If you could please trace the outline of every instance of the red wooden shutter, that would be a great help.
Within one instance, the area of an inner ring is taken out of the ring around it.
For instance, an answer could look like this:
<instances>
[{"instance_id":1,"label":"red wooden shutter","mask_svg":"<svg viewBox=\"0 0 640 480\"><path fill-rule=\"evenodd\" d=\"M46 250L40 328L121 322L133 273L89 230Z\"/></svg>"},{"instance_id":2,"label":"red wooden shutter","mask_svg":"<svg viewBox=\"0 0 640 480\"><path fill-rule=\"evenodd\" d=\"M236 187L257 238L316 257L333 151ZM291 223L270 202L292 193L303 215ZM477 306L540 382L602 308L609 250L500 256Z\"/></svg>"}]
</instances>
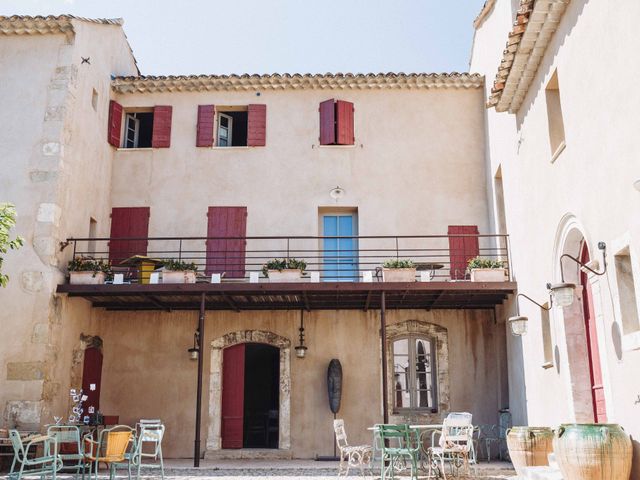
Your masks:
<instances>
[{"instance_id":1,"label":"red wooden shutter","mask_svg":"<svg viewBox=\"0 0 640 480\"><path fill-rule=\"evenodd\" d=\"M209 147L213 146L213 135L214 123L215 105L199 105L198 109L197 130L196 147Z\"/></svg>"},{"instance_id":2,"label":"red wooden shutter","mask_svg":"<svg viewBox=\"0 0 640 480\"><path fill-rule=\"evenodd\" d=\"M244 278L245 272L246 224L247 207L208 207L208 224L207 237L243 237L234 239L207 239L207 258L206 275L225 272L225 278Z\"/></svg>"},{"instance_id":3,"label":"red wooden shutter","mask_svg":"<svg viewBox=\"0 0 640 480\"><path fill-rule=\"evenodd\" d=\"M83 415L91 415L88 408L93 406L95 414L99 409L101 381L101 377L103 358L102 352L97 348L91 347L84 350L84 357L82 383L83 394L88 396L87 400L83 404ZM91 385L95 386L94 390L91 389Z\"/></svg>"},{"instance_id":4,"label":"red wooden shutter","mask_svg":"<svg viewBox=\"0 0 640 480\"><path fill-rule=\"evenodd\" d=\"M111 222L111 240L109 246L109 258L113 265L117 265L125 259L135 255L146 255L148 242L146 239L138 240L112 240L119 238L144 238L148 237L148 231L150 212L150 207L121 207L112 209Z\"/></svg>"},{"instance_id":5,"label":"red wooden shutter","mask_svg":"<svg viewBox=\"0 0 640 480\"><path fill-rule=\"evenodd\" d=\"M467 265L469 260L479 255L479 244L477 236L471 237L462 237L449 236L450 262L450 273L451 279L464 279L466 275ZM478 227L474 225L466 225L462 226L448 226L448 235L463 234L478 234Z\"/></svg>"},{"instance_id":6,"label":"red wooden shutter","mask_svg":"<svg viewBox=\"0 0 640 480\"><path fill-rule=\"evenodd\" d=\"M239 344L223 349L223 356L222 400L221 409L221 436L223 449L239 449L243 447L244 400L245 347L245 344Z\"/></svg>"},{"instance_id":7,"label":"red wooden shutter","mask_svg":"<svg viewBox=\"0 0 640 480\"><path fill-rule=\"evenodd\" d=\"M250 146L266 146L266 105L262 104L250 104L248 107L248 122L247 145Z\"/></svg>"},{"instance_id":8,"label":"red wooden shutter","mask_svg":"<svg viewBox=\"0 0 640 480\"><path fill-rule=\"evenodd\" d=\"M333 99L321 102L319 107L320 119L320 145L330 145L335 144L336 140L335 121L335 100Z\"/></svg>"},{"instance_id":9,"label":"red wooden shutter","mask_svg":"<svg viewBox=\"0 0 640 480\"><path fill-rule=\"evenodd\" d=\"M166 148L170 147L172 112L172 106L155 106L154 109L153 128L152 135L152 148Z\"/></svg>"},{"instance_id":10,"label":"red wooden shutter","mask_svg":"<svg viewBox=\"0 0 640 480\"><path fill-rule=\"evenodd\" d=\"M121 147L120 146L120 140L122 119L123 113L123 109L121 105L113 100L111 100L109 105L108 128L108 143L117 148Z\"/></svg>"},{"instance_id":11,"label":"red wooden shutter","mask_svg":"<svg viewBox=\"0 0 640 480\"><path fill-rule=\"evenodd\" d=\"M353 145L355 141L354 136L354 105L350 102L339 100L336 103L336 124L337 138L336 143L340 145Z\"/></svg>"}]
</instances>

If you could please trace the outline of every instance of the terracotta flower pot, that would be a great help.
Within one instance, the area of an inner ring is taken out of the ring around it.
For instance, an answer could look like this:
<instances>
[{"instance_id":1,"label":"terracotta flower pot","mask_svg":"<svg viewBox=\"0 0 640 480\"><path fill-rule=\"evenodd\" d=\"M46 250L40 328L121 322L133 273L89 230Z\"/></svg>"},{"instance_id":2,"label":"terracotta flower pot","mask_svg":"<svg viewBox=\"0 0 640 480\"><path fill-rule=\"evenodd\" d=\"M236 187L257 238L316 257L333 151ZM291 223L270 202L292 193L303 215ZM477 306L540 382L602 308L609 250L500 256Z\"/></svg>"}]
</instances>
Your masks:
<instances>
[{"instance_id":1,"label":"terracotta flower pot","mask_svg":"<svg viewBox=\"0 0 640 480\"><path fill-rule=\"evenodd\" d=\"M553 450L552 443L554 434L552 428L542 427L535 427L517 426L507 430L507 444L511 460L519 478L525 478L523 468L530 466L544 466L548 465L548 456Z\"/></svg>"},{"instance_id":2,"label":"terracotta flower pot","mask_svg":"<svg viewBox=\"0 0 640 480\"><path fill-rule=\"evenodd\" d=\"M173 271L165 270L162 275L162 283L172 284L181 283L196 283L196 273L192 270L177 271Z\"/></svg>"},{"instance_id":3,"label":"terracotta flower pot","mask_svg":"<svg viewBox=\"0 0 640 480\"><path fill-rule=\"evenodd\" d=\"M104 272L82 271L71 271L70 274L70 284L83 285L92 285L103 284L105 283L106 275Z\"/></svg>"},{"instance_id":4,"label":"terracotta flower pot","mask_svg":"<svg viewBox=\"0 0 640 480\"><path fill-rule=\"evenodd\" d=\"M482 282L504 282L507 280L506 269L502 268L474 268L470 270L470 275L471 281Z\"/></svg>"},{"instance_id":5,"label":"terracotta flower pot","mask_svg":"<svg viewBox=\"0 0 640 480\"><path fill-rule=\"evenodd\" d=\"M277 283L285 283L298 282L302 277L302 271L298 269L283 269L282 271L276 270L268 270L268 277L270 282Z\"/></svg>"},{"instance_id":6,"label":"terracotta flower pot","mask_svg":"<svg viewBox=\"0 0 640 480\"><path fill-rule=\"evenodd\" d=\"M416 268L383 268L383 281L388 282L415 282L416 278Z\"/></svg>"}]
</instances>

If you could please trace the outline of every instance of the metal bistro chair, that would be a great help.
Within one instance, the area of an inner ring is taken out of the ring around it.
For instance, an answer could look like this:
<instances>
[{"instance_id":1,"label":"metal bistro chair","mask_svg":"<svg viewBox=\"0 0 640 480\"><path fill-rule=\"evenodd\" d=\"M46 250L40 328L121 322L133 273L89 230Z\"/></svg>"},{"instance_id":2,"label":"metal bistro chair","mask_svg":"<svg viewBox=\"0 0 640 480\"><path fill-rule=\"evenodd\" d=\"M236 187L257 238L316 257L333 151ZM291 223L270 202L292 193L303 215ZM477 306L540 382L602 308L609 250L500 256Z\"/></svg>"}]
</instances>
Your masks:
<instances>
[{"instance_id":1,"label":"metal bistro chair","mask_svg":"<svg viewBox=\"0 0 640 480\"><path fill-rule=\"evenodd\" d=\"M82 450L80 431L77 426L63 425L52 425L47 428L47 435L55 439L58 449L58 454L62 460L64 470L75 470L76 479L81 472L83 480L87 465L84 461L84 456ZM51 454L47 450L45 454Z\"/></svg>"},{"instance_id":2,"label":"metal bistro chair","mask_svg":"<svg viewBox=\"0 0 640 480\"><path fill-rule=\"evenodd\" d=\"M109 429L102 430L99 435L99 441L96 442L90 435L84 437L84 453L85 461L95 467L93 470L95 480L98 478L98 467L100 462L105 463L109 468L110 475L109 476L110 480L114 479L117 467L126 464L128 471L128 478L131 479L131 464L130 457L127 455L130 445L134 440L134 433L132 427L120 425Z\"/></svg>"},{"instance_id":3,"label":"metal bistro chair","mask_svg":"<svg viewBox=\"0 0 640 480\"><path fill-rule=\"evenodd\" d=\"M471 422L471 414L467 413L455 413L449 415L444 419L443 426L438 444L440 446L433 446L429 448L428 452L430 459L430 466L438 471L446 480L445 468L444 464L446 460L450 464L451 472L455 470L456 474L459 469L464 467L465 474L469 474L469 463L475 463L475 452L473 444L473 434L474 428ZM432 445L436 444L432 440Z\"/></svg>"},{"instance_id":4,"label":"metal bistro chair","mask_svg":"<svg viewBox=\"0 0 640 480\"><path fill-rule=\"evenodd\" d=\"M336 438L336 443L340 452L340 459L338 475L348 475L350 467L356 467L360 468L361 474L365 476L364 467L371 469L371 465L373 449L370 445L352 446L348 445L347 437L344 426L344 419L336 419L334 422L334 430Z\"/></svg>"},{"instance_id":5,"label":"metal bistro chair","mask_svg":"<svg viewBox=\"0 0 640 480\"><path fill-rule=\"evenodd\" d=\"M62 460L57 453L57 445L54 437L43 435L27 438L28 442L25 446L18 430L10 430L9 435L14 451L14 457L8 479L11 480L20 480L25 475L39 475L42 479L46 474L50 474L54 480L58 471L62 468L63 464ZM38 444L44 444L45 456L29 458L31 448L37 449ZM51 451L53 449L53 454L45 453Z\"/></svg>"},{"instance_id":6,"label":"metal bistro chair","mask_svg":"<svg viewBox=\"0 0 640 480\"><path fill-rule=\"evenodd\" d=\"M379 427L379 436L382 450L381 467L381 480L385 479L388 471L393 480L396 470L403 470L403 462L409 461L411 469L411 478L417 480L418 468L418 458L420 446L417 438L417 434L406 424L397 425L381 424ZM389 466L385 469L385 462L389 461ZM398 460L401 465L397 465Z\"/></svg>"},{"instance_id":7,"label":"metal bistro chair","mask_svg":"<svg viewBox=\"0 0 640 480\"><path fill-rule=\"evenodd\" d=\"M148 420L143 419L137 424L138 434L137 439L132 457L132 462L137 468L136 478L140 478L140 471L142 467L160 468L161 478L164 480L164 470L162 450L162 442L165 430L165 427L159 419ZM157 463L148 462L143 464L143 458L155 460ZM146 444L150 447L147 451L143 450Z\"/></svg>"}]
</instances>

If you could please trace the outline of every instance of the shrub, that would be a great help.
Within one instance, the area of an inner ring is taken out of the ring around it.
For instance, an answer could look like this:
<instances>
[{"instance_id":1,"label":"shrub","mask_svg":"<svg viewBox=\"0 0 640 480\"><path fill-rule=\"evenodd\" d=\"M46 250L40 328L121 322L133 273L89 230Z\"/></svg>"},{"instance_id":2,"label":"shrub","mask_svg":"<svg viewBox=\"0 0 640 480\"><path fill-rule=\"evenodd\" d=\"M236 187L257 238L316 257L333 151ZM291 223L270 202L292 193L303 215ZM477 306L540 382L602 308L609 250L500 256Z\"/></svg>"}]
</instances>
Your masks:
<instances>
[{"instance_id":1,"label":"shrub","mask_svg":"<svg viewBox=\"0 0 640 480\"><path fill-rule=\"evenodd\" d=\"M269 261L262 267L262 271L265 276L268 277L268 270L276 270L281 271L287 269L297 269L302 272L306 269L307 265L304 260L298 260L294 258L290 258L286 259L274 259Z\"/></svg>"},{"instance_id":2,"label":"shrub","mask_svg":"<svg viewBox=\"0 0 640 480\"><path fill-rule=\"evenodd\" d=\"M504 268L504 265L502 261L486 258L480 257L478 256L468 261L468 268L471 269L480 269L478 268L491 269Z\"/></svg>"},{"instance_id":3,"label":"shrub","mask_svg":"<svg viewBox=\"0 0 640 480\"><path fill-rule=\"evenodd\" d=\"M392 269L409 268L414 268L415 266L414 261L407 259L388 259L383 263L383 267Z\"/></svg>"},{"instance_id":4,"label":"shrub","mask_svg":"<svg viewBox=\"0 0 640 480\"><path fill-rule=\"evenodd\" d=\"M68 272L83 272L88 271L93 272L94 277L99 272L104 272L109 278L112 274L110 262L104 260L86 256L79 256L68 262Z\"/></svg>"},{"instance_id":5,"label":"shrub","mask_svg":"<svg viewBox=\"0 0 640 480\"><path fill-rule=\"evenodd\" d=\"M170 271L192 271L197 272L198 268L194 262L187 262L179 260L172 259L168 259L163 261L164 268Z\"/></svg>"}]
</instances>

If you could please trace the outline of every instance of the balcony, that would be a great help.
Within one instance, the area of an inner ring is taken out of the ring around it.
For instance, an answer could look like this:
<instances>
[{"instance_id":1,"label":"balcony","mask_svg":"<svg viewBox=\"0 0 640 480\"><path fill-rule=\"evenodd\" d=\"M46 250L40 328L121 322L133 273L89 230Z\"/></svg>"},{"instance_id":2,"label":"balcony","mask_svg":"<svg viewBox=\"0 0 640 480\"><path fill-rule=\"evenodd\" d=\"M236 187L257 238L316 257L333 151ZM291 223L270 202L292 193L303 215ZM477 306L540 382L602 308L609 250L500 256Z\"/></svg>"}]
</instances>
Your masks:
<instances>
[{"instance_id":1,"label":"balcony","mask_svg":"<svg viewBox=\"0 0 640 480\"><path fill-rule=\"evenodd\" d=\"M203 302L207 310L358 309L381 309L384 302L387 309L483 309L495 307L516 289L509 266L508 237L504 235L455 234L446 235L321 237L308 236L96 238L69 238L65 245L72 248L73 257L88 256L109 261L125 278L125 284L83 285L59 285L57 291L73 297L83 297L97 307L118 310L198 310ZM189 284L149 283L148 277L135 268L122 266L122 262L135 255L145 256L161 265L162 261L172 259L195 263L198 269L197 282ZM276 258L294 258L307 264L303 278L291 283L278 283L264 277L262 271L264 263ZM477 256L501 261L507 272L504 282L470 282L466 261ZM384 282L381 265L388 259L412 259L418 270L413 282Z\"/></svg>"}]
</instances>

